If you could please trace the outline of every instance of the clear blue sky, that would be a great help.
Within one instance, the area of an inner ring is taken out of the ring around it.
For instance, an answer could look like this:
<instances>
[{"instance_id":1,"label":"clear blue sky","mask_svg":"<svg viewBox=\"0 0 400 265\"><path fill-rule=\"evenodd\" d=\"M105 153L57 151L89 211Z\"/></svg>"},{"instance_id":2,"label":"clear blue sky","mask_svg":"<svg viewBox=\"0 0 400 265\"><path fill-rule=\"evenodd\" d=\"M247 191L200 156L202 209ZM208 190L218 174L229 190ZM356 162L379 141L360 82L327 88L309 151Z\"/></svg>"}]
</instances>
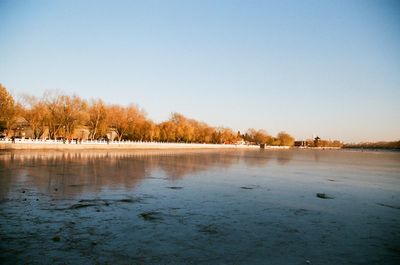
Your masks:
<instances>
[{"instance_id":1,"label":"clear blue sky","mask_svg":"<svg viewBox=\"0 0 400 265\"><path fill-rule=\"evenodd\" d=\"M224 125L242 131L250 127L266 129L272 135L284 129L299 139L309 137L314 133L324 138L337 138L347 141L382 140L400 140L400 1L330 1L326 0L304 1L113 1L0 1L0 81L16 96L26 93L40 96L45 90L60 89L67 93L75 93L85 98L103 98L106 102L123 104L134 103L145 109L149 117L158 122L168 118L171 112L181 112L187 116L204 121L214 126Z\"/></svg>"}]
</instances>

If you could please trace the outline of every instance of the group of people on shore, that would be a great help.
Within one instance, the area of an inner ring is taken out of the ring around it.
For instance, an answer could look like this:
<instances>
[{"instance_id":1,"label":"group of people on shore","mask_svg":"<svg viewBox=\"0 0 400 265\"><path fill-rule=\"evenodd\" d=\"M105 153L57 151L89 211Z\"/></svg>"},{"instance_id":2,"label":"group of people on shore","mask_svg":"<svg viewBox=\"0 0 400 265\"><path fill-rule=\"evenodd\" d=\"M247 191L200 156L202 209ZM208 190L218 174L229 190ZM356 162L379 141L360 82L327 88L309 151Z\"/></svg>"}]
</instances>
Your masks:
<instances>
[{"instance_id":1,"label":"group of people on shore","mask_svg":"<svg viewBox=\"0 0 400 265\"><path fill-rule=\"evenodd\" d=\"M64 144L68 141L69 145L70 144L74 141L75 141L75 144L82 144L83 139L81 138L73 138L69 137L68 139L64 138L62 139ZM106 139L107 144L109 144L110 141L108 137Z\"/></svg>"}]
</instances>

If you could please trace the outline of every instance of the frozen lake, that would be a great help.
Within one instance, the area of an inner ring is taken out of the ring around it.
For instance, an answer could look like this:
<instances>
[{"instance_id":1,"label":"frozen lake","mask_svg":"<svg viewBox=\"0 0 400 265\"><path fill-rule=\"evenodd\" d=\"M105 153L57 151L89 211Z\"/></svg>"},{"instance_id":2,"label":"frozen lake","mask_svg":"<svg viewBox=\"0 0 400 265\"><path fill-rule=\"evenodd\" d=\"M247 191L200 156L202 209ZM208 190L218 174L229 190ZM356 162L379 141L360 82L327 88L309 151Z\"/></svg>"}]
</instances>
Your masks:
<instances>
[{"instance_id":1,"label":"frozen lake","mask_svg":"<svg viewBox=\"0 0 400 265\"><path fill-rule=\"evenodd\" d=\"M400 152L369 152L338 150L245 150L198 151L145 151L117 152L95 151L80 152L0 151L0 264L6 264L324 264L400 264Z\"/></svg>"}]
</instances>

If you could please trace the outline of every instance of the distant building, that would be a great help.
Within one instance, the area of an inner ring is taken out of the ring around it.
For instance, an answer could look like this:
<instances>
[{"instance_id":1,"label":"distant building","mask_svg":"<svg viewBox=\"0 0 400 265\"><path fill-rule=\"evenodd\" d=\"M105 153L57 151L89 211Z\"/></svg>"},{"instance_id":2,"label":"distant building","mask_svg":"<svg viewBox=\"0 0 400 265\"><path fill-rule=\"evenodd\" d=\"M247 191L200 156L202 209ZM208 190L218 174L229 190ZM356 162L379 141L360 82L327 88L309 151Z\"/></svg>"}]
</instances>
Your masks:
<instances>
[{"instance_id":1,"label":"distant building","mask_svg":"<svg viewBox=\"0 0 400 265\"><path fill-rule=\"evenodd\" d=\"M295 141L294 144L295 147L307 147L308 145L307 141Z\"/></svg>"},{"instance_id":2,"label":"distant building","mask_svg":"<svg viewBox=\"0 0 400 265\"><path fill-rule=\"evenodd\" d=\"M29 128L29 124L24 117L17 117L14 125L10 136L13 136L19 138L30 138L33 133L30 127Z\"/></svg>"},{"instance_id":3,"label":"distant building","mask_svg":"<svg viewBox=\"0 0 400 265\"><path fill-rule=\"evenodd\" d=\"M243 139L239 139L236 143L238 145L245 145L246 143Z\"/></svg>"},{"instance_id":4,"label":"distant building","mask_svg":"<svg viewBox=\"0 0 400 265\"><path fill-rule=\"evenodd\" d=\"M316 136L314 139L314 146L318 146L319 143L321 139L320 137Z\"/></svg>"}]
</instances>

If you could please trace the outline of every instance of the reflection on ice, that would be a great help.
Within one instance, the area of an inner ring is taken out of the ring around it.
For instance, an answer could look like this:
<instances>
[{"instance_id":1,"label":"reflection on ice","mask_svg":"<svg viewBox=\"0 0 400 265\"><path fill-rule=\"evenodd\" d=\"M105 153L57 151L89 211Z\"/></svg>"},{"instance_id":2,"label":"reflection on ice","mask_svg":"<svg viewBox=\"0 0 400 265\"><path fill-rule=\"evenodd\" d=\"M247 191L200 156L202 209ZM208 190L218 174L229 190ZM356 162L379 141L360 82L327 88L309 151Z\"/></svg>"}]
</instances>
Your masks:
<instances>
[{"instance_id":1,"label":"reflection on ice","mask_svg":"<svg viewBox=\"0 0 400 265\"><path fill-rule=\"evenodd\" d=\"M168 179L181 179L186 175L208 170L214 167L227 168L242 162L249 166L266 166L271 159L275 159L281 164L289 163L291 155L284 151L279 151L268 153L262 151L251 151L252 155L246 155L242 152L225 150L221 152L211 151L147 151L125 152L95 152L91 151L85 152L13 152L0 154L0 166L4 171L1 178L0 198L5 196L10 183L22 177L31 179L32 185L48 191L59 187L61 193L72 195L90 191L97 191L102 188L119 185L128 189L132 188L155 171L162 170Z\"/></svg>"}]
</instances>

